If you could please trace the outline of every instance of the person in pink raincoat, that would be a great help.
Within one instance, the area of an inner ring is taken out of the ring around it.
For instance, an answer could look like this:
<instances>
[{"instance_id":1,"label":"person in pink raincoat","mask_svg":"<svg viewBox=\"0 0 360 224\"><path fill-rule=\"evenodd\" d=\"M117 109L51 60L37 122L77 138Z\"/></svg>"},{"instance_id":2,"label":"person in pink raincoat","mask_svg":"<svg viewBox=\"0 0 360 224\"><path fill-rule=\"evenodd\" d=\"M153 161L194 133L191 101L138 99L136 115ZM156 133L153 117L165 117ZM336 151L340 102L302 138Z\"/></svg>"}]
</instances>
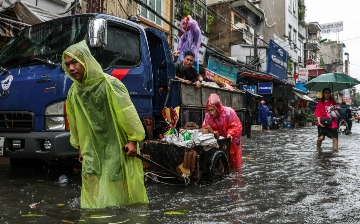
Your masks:
<instances>
[{"instance_id":1,"label":"person in pink raincoat","mask_svg":"<svg viewBox=\"0 0 360 224\"><path fill-rule=\"evenodd\" d=\"M210 94L206 104L206 113L205 118L202 125L203 128L210 126L213 131L218 131L220 135L227 138L231 138L230 155L230 168L237 168L241 166L242 162L242 144L241 140L242 126L241 122L233 108L223 106L218 95L216 94Z\"/></svg>"},{"instance_id":2,"label":"person in pink raincoat","mask_svg":"<svg viewBox=\"0 0 360 224\"><path fill-rule=\"evenodd\" d=\"M173 52L173 56L178 57L177 62L181 62L184 58L184 56L185 52L189 51L193 52L195 56L193 65L199 72L199 66L198 53L201 43L202 36L201 31L196 20L192 19L192 18L189 14L188 16L181 20L180 27L181 30L183 34L182 34L177 47L177 50Z\"/></svg>"}]
</instances>

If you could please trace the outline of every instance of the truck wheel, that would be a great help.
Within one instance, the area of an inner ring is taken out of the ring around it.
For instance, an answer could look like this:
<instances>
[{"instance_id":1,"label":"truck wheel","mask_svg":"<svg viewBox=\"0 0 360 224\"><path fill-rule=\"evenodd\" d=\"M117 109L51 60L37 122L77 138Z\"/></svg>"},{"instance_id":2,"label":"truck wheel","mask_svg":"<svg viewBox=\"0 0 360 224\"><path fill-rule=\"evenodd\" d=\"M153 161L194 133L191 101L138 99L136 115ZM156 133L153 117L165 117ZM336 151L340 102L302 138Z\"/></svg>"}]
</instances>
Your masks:
<instances>
[{"instance_id":1,"label":"truck wheel","mask_svg":"<svg viewBox=\"0 0 360 224\"><path fill-rule=\"evenodd\" d=\"M207 173L208 173L208 183L212 183L219 180L223 179L225 176L229 175L229 163L227 158L224 152L219 150L213 154L213 155L210 161Z\"/></svg>"}]
</instances>

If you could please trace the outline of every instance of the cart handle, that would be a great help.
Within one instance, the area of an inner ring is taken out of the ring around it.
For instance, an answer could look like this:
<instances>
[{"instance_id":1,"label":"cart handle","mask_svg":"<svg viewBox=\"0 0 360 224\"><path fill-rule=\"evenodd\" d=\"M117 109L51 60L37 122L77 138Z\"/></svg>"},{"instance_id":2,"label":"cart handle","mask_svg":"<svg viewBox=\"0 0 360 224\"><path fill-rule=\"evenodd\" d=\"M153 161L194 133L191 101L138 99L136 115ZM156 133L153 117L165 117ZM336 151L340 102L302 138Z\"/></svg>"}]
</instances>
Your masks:
<instances>
[{"instance_id":1,"label":"cart handle","mask_svg":"<svg viewBox=\"0 0 360 224\"><path fill-rule=\"evenodd\" d=\"M170 170L155 162L137 153L136 156L137 158L141 159L141 160L153 165L167 172L167 173L172 175L182 180L189 177L182 176L178 174L173 171ZM125 146L124 145L123 150L126 152L128 152L128 148Z\"/></svg>"}]
</instances>

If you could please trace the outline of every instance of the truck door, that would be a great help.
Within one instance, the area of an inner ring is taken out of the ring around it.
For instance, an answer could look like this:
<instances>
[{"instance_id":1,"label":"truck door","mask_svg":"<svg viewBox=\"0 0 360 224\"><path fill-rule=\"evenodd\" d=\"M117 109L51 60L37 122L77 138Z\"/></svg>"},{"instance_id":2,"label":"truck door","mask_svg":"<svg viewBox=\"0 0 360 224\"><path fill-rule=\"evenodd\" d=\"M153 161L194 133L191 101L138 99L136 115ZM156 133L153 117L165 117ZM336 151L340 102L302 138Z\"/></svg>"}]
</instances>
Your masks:
<instances>
[{"instance_id":1,"label":"truck door","mask_svg":"<svg viewBox=\"0 0 360 224\"><path fill-rule=\"evenodd\" d=\"M152 71L154 83L153 82L154 88L153 107L155 116L160 116L161 112L164 107L170 107L174 104L178 106L179 105L179 94L176 94L175 88L172 88L174 85L168 81L175 78L175 73L173 59L171 54L171 50L168 43L166 35L162 32L153 28L147 28L145 30L148 42L149 49L151 57ZM177 96L175 100L173 97L174 93Z\"/></svg>"},{"instance_id":2,"label":"truck door","mask_svg":"<svg viewBox=\"0 0 360 224\"><path fill-rule=\"evenodd\" d=\"M118 24L109 22L108 27L108 42L106 48L94 52L96 59L107 73L121 80L127 88L133 103L138 113L140 118L151 118L153 113L152 110L152 99L153 95L151 62L144 30L136 27L123 24Z\"/></svg>"}]
</instances>

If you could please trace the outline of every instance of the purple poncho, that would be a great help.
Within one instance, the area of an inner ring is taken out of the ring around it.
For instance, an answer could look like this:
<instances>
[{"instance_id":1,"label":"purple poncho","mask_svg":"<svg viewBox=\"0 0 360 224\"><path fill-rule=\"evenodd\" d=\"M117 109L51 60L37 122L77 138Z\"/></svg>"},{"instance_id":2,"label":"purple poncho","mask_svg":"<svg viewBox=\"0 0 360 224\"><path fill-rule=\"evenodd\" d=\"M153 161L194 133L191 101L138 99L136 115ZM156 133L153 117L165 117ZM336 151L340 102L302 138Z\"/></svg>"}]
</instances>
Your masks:
<instances>
[{"instance_id":1,"label":"purple poncho","mask_svg":"<svg viewBox=\"0 0 360 224\"><path fill-rule=\"evenodd\" d=\"M195 61L198 62L198 53L201 43L201 38L202 38L200 29L196 20L192 19L189 19L187 25L188 29L186 31L183 27L183 24L186 23L185 19L182 19L180 24L180 28L183 33L181 37L178 45L177 50L180 50L180 55L179 53L178 61L182 61L184 57L184 53L188 51L192 51L195 55Z\"/></svg>"}]
</instances>

